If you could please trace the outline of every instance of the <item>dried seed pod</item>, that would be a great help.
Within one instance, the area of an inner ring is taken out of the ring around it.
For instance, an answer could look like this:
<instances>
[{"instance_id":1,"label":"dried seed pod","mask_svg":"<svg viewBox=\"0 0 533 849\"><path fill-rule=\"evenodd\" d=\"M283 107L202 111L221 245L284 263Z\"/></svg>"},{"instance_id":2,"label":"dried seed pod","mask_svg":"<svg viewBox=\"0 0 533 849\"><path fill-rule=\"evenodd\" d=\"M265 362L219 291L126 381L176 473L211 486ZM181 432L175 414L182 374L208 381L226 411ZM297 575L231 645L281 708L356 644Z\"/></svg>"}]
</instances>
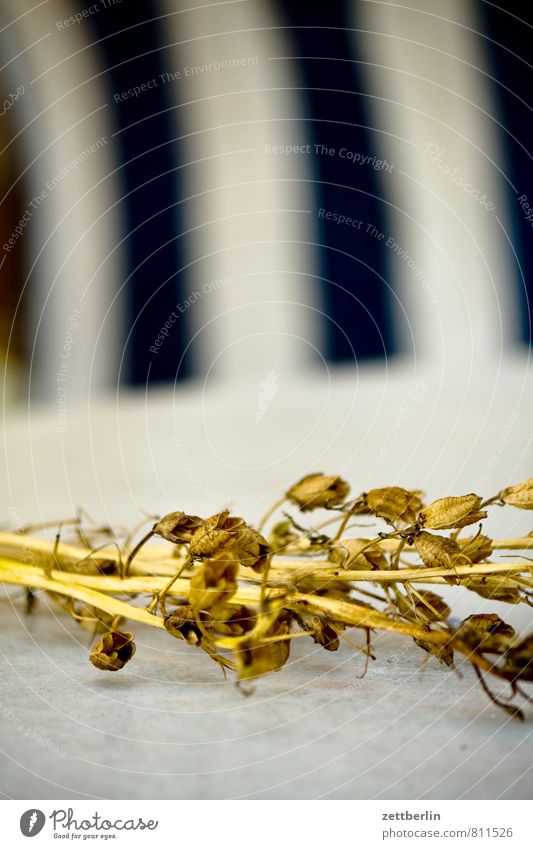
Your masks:
<instances>
[{"instance_id":1,"label":"dried seed pod","mask_svg":"<svg viewBox=\"0 0 533 849\"><path fill-rule=\"evenodd\" d=\"M268 557L270 553L270 547L266 539L256 530L252 528L246 527L239 531L235 539L235 549L238 553L242 565L250 568L259 573L263 571L268 562Z\"/></svg>"},{"instance_id":2,"label":"dried seed pod","mask_svg":"<svg viewBox=\"0 0 533 849\"><path fill-rule=\"evenodd\" d=\"M517 604L522 601L522 597L520 589L516 587L505 587L505 578L498 579L495 579L489 583L482 579L478 581L472 581L467 584L467 588L485 599L504 602L511 604Z\"/></svg>"},{"instance_id":3,"label":"dried seed pod","mask_svg":"<svg viewBox=\"0 0 533 849\"><path fill-rule=\"evenodd\" d=\"M533 509L533 477L516 485L508 487L500 493L500 499L506 504L525 510Z\"/></svg>"},{"instance_id":4,"label":"dried seed pod","mask_svg":"<svg viewBox=\"0 0 533 849\"><path fill-rule=\"evenodd\" d=\"M290 488L286 494L287 498L298 505L303 512L319 508L331 508L340 506L348 497L350 490L350 485L339 476L328 476L321 473L315 473L306 476Z\"/></svg>"},{"instance_id":5,"label":"dried seed pod","mask_svg":"<svg viewBox=\"0 0 533 849\"><path fill-rule=\"evenodd\" d=\"M90 659L91 663L98 668L107 671L116 671L124 667L127 662L134 656L136 647L133 641L134 635L129 632L109 631L103 635L93 648L91 652Z\"/></svg>"},{"instance_id":6,"label":"dried seed pod","mask_svg":"<svg viewBox=\"0 0 533 849\"><path fill-rule=\"evenodd\" d=\"M457 560L461 555L461 551L456 541L448 538L422 531L416 535L412 544L426 567L431 568L440 568L449 569L457 565Z\"/></svg>"},{"instance_id":7,"label":"dried seed pod","mask_svg":"<svg viewBox=\"0 0 533 849\"><path fill-rule=\"evenodd\" d=\"M482 534L478 534L473 537L458 539L456 541L462 554L466 556L471 563L478 563L489 558L493 551L493 540L487 536Z\"/></svg>"},{"instance_id":8,"label":"dried seed pod","mask_svg":"<svg viewBox=\"0 0 533 849\"><path fill-rule=\"evenodd\" d=\"M204 520L198 516L185 514L184 512L179 511L168 514L153 526L153 533L174 544L186 544L190 542L194 534L203 523Z\"/></svg>"},{"instance_id":9,"label":"dried seed pod","mask_svg":"<svg viewBox=\"0 0 533 849\"><path fill-rule=\"evenodd\" d=\"M164 618L164 627L173 637L184 640L190 645L200 645L203 637L203 633L198 621L198 616L192 606L183 604L179 606L171 613ZM210 619L208 614L202 614L202 623L206 629L209 627Z\"/></svg>"},{"instance_id":10,"label":"dried seed pod","mask_svg":"<svg viewBox=\"0 0 533 849\"><path fill-rule=\"evenodd\" d=\"M460 528L486 518L486 512L479 509L482 502L482 498L473 493L457 497L446 497L435 500L421 511L418 517L418 524L422 527L438 530L453 528Z\"/></svg>"},{"instance_id":11,"label":"dried seed pod","mask_svg":"<svg viewBox=\"0 0 533 849\"><path fill-rule=\"evenodd\" d=\"M517 679L533 682L533 634L530 634L513 647L506 651L504 669L508 672L514 673Z\"/></svg>"},{"instance_id":12,"label":"dried seed pod","mask_svg":"<svg viewBox=\"0 0 533 849\"><path fill-rule=\"evenodd\" d=\"M236 553L231 550L223 550L206 560L197 567L190 580L188 600L192 607L197 610L208 610L223 601L228 601L233 596L237 589L237 578L239 563Z\"/></svg>"},{"instance_id":13,"label":"dried seed pod","mask_svg":"<svg viewBox=\"0 0 533 849\"><path fill-rule=\"evenodd\" d=\"M477 650L495 653L501 653L508 649L515 634L514 628L506 623L496 614L473 614L464 619L457 632L457 636L468 645Z\"/></svg>"},{"instance_id":14,"label":"dried seed pod","mask_svg":"<svg viewBox=\"0 0 533 849\"><path fill-rule=\"evenodd\" d=\"M240 517L232 517L227 509L206 519L192 536L189 548L190 554L195 558L210 557L227 546L237 536L238 532L247 527L245 521Z\"/></svg>"},{"instance_id":15,"label":"dried seed pod","mask_svg":"<svg viewBox=\"0 0 533 849\"><path fill-rule=\"evenodd\" d=\"M419 491L409 490L400 487L393 486L384 488L373 489L362 496L365 507L373 514L393 524L399 521L413 523L422 507Z\"/></svg>"},{"instance_id":16,"label":"dried seed pod","mask_svg":"<svg viewBox=\"0 0 533 849\"><path fill-rule=\"evenodd\" d=\"M249 608L243 605L227 603L222 603L212 608L210 612L211 617L210 626L216 633L223 635L239 637L252 630L257 618L257 614Z\"/></svg>"},{"instance_id":17,"label":"dried seed pod","mask_svg":"<svg viewBox=\"0 0 533 849\"><path fill-rule=\"evenodd\" d=\"M427 641L416 638L414 638L414 641L418 646L431 655L437 658L440 662L449 667L453 666L454 655L452 648L448 645L441 646Z\"/></svg>"},{"instance_id":18,"label":"dried seed pod","mask_svg":"<svg viewBox=\"0 0 533 849\"><path fill-rule=\"evenodd\" d=\"M422 618L432 622L436 622L446 620L451 615L451 610L442 597L434 592L422 590L417 590L418 596L413 594L413 601L417 614Z\"/></svg>"},{"instance_id":19,"label":"dried seed pod","mask_svg":"<svg viewBox=\"0 0 533 849\"><path fill-rule=\"evenodd\" d=\"M311 613L305 605L300 605L296 604L291 608L297 623L304 631L311 631L313 636L314 642L321 645L328 651L338 651L340 643L338 635L345 630L345 626L342 622L328 621L323 617Z\"/></svg>"},{"instance_id":20,"label":"dried seed pod","mask_svg":"<svg viewBox=\"0 0 533 849\"><path fill-rule=\"evenodd\" d=\"M290 620L285 616L281 616L270 628L267 634L263 639L243 638L234 654L238 675L241 680L246 680L260 676L267 673L281 669L288 659L290 652L290 639L277 640L273 642L267 641L272 637L282 637L290 633Z\"/></svg>"},{"instance_id":21,"label":"dried seed pod","mask_svg":"<svg viewBox=\"0 0 533 849\"><path fill-rule=\"evenodd\" d=\"M385 569L389 566L387 559L383 552L377 544L369 545L367 539L359 538L354 538L350 539L343 539L333 545L328 552L328 560L344 568L367 570L378 569Z\"/></svg>"},{"instance_id":22,"label":"dried seed pod","mask_svg":"<svg viewBox=\"0 0 533 849\"><path fill-rule=\"evenodd\" d=\"M269 536L268 542L272 551L278 553L294 542L298 539L298 534L295 533L292 523L288 520L283 520L274 525Z\"/></svg>"}]
</instances>

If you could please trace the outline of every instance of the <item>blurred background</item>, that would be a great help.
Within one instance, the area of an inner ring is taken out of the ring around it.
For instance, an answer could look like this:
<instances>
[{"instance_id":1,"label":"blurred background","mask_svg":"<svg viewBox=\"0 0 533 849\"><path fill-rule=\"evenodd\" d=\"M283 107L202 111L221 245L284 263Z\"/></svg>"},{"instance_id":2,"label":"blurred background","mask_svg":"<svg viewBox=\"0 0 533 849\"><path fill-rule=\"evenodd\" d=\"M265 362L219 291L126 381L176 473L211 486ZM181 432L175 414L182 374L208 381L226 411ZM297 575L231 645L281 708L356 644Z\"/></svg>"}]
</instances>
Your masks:
<instances>
[{"instance_id":1,"label":"blurred background","mask_svg":"<svg viewBox=\"0 0 533 849\"><path fill-rule=\"evenodd\" d=\"M532 11L525 4L511 1L502 8L482 0L413 0L409 5L371 0L332 3L271 0L152 0L96 0L92 2L0 0L0 186L0 355L5 367L4 394L9 404L30 398L62 404L122 386L145 386L211 376L229 379L245 375L263 383L266 396L275 392L277 374L383 361L433 364L438 375L445 368L488 368L505 356L525 355L530 341L529 300L533 277L533 182L530 151Z\"/></svg>"}]
</instances>

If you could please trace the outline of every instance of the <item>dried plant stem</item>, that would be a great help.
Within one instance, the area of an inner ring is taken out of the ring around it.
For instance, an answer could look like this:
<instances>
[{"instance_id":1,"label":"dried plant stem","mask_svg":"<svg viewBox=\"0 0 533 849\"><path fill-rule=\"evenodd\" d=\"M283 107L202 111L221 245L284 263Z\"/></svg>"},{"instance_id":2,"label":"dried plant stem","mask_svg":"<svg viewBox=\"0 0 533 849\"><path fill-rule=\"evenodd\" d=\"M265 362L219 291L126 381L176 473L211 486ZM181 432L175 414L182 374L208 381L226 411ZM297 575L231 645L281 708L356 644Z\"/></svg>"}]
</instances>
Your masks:
<instances>
[{"instance_id":1,"label":"dried plant stem","mask_svg":"<svg viewBox=\"0 0 533 849\"><path fill-rule=\"evenodd\" d=\"M274 513L284 504L286 500L286 496L284 495L276 500L266 511L262 517L257 527L259 531L261 531Z\"/></svg>"},{"instance_id":2,"label":"dried plant stem","mask_svg":"<svg viewBox=\"0 0 533 849\"><path fill-rule=\"evenodd\" d=\"M64 581L64 572L52 572L52 577L45 577L42 572L34 567L28 567L0 556L0 581L5 583L25 586L34 589L41 589L76 599L112 615L128 618L149 625L162 628L163 624L162 619L149 613L145 609L136 607L107 594L77 583Z\"/></svg>"}]
</instances>

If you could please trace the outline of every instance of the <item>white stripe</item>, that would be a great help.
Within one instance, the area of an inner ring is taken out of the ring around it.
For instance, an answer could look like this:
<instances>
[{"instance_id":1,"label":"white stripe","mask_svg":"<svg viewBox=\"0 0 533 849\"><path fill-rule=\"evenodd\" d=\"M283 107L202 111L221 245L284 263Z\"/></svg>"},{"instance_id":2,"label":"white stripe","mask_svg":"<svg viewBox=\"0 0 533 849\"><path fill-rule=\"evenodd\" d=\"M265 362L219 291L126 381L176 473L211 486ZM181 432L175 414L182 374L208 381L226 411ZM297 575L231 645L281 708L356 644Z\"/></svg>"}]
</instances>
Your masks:
<instances>
[{"instance_id":1,"label":"white stripe","mask_svg":"<svg viewBox=\"0 0 533 849\"><path fill-rule=\"evenodd\" d=\"M181 43L161 54L169 72L181 72L181 78L167 84L172 95L187 105L175 110L176 135L184 136L185 162L202 162L188 167L183 172L186 197L193 198L185 204L186 230L194 229L184 242L192 266L187 279L190 290L209 293L196 301L189 314L196 336L192 353L204 372L213 368L217 375L262 374L273 369L286 371L317 359L315 348L321 345L322 321L315 309L319 302L319 283L315 276L317 248L312 245L315 231L312 204L310 158L301 152L287 156L265 151L265 145L304 145L299 96L290 64L267 61L272 56L292 52L270 2L247 2L234 5L223 4L165 19L170 31L168 41ZM175 10L175 4L167 1L162 7Z\"/></svg>"},{"instance_id":2,"label":"white stripe","mask_svg":"<svg viewBox=\"0 0 533 849\"><path fill-rule=\"evenodd\" d=\"M31 218L21 239L29 273L26 296L30 307L30 343L35 342L31 367L36 393L53 400L57 397L57 376L62 360L67 359L66 386L68 400L85 397L90 384L95 390L114 383L119 356L120 323L116 310L106 317L107 310L120 283L121 259L114 249L119 241L118 213L110 208L119 196L117 177L106 178L116 167L111 142L112 125L107 102L109 97L101 78L94 78L101 69L97 66L98 52L82 49L93 42L94 32L88 20L60 31L55 24L73 13L70 3L53 0L18 20L7 32L23 46L51 34L12 64L12 76L25 84L25 92L11 115L19 131L27 127L20 137L24 165L35 162L23 180L23 204L31 204L33 198L43 191L46 197ZM5 0L4 9L5 21L15 19L20 7L15 0ZM29 81L79 50L83 51L31 85ZM71 317L79 309L79 327L72 333ZM61 356L68 342L68 359ZM73 95L68 93L82 85ZM89 150L96 142L97 150Z\"/></svg>"},{"instance_id":3,"label":"white stripe","mask_svg":"<svg viewBox=\"0 0 533 849\"><path fill-rule=\"evenodd\" d=\"M390 204L389 234L399 246L397 255L391 254L392 282L406 308L411 327L396 316L398 333L408 345L411 330L417 353L456 363L496 354L518 325L518 303L512 284L512 254L499 220L507 221L506 190L511 188L506 175L499 172L500 155L494 103L491 99L491 84L485 74L482 38L474 33L481 28L471 0L452 0L433 4L429 13L423 0L410 0L409 8L398 2L372 2L358 4L358 15L350 23L368 32L355 35L355 50L367 64L363 66L372 105L373 125L396 136L375 133L384 155L396 163L394 179L383 181L384 200ZM404 257L407 253L425 277L418 279Z\"/></svg>"}]
</instances>

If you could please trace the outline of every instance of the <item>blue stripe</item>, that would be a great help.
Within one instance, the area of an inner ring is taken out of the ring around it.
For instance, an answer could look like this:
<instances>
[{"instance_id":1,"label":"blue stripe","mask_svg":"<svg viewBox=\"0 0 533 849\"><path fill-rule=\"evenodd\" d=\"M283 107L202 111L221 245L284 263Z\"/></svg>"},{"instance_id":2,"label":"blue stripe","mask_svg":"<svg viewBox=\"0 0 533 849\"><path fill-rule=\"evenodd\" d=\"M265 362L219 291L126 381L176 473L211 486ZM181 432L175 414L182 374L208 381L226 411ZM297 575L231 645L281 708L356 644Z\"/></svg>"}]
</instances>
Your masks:
<instances>
[{"instance_id":1,"label":"blue stripe","mask_svg":"<svg viewBox=\"0 0 533 849\"><path fill-rule=\"evenodd\" d=\"M377 149L366 126L371 123L366 113L357 66L353 61L352 36L345 31L347 6L346 2L326 4L303 4L293 1L280 4L280 11L292 28L286 32L292 38L295 60L304 102L307 141L313 146L316 217L322 248L320 274L324 278L322 304L328 318L328 358L337 361L384 356L393 352L393 344L387 290L385 282L386 258L382 242L370 234L373 226L377 232L385 233L383 206L378 199L381 193L377 171L371 167L352 164L348 153L377 158ZM337 224L327 213L342 215L362 223L354 225Z\"/></svg>"},{"instance_id":2,"label":"blue stripe","mask_svg":"<svg viewBox=\"0 0 533 849\"><path fill-rule=\"evenodd\" d=\"M494 84L493 96L500 114L500 119L508 131L501 134L500 145L504 151L503 170L516 188L516 194L510 189L509 204L512 242L518 260L506 285L519 288L521 322L516 335L522 343L531 344L531 305L533 301L533 170L531 138L533 95L533 54L531 48L533 36L533 10L531 5L515 0L508 0L503 9L492 3L482 3L480 7L485 33L492 41L485 41L489 64L489 72L501 85Z\"/></svg>"},{"instance_id":3,"label":"blue stripe","mask_svg":"<svg viewBox=\"0 0 533 849\"><path fill-rule=\"evenodd\" d=\"M138 5L129 3L126 14L123 6L109 7L104 14L92 16L90 20L96 29L107 72L110 106L116 128L117 155L121 164L120 174L124 231L127 235L127 281L123 308L127 316L126 381L142 385L149 377L150 381L163 381L185 376L190 371L185 362L180 362L190 336L185 313L171 327L168 337L155 353L149 350L177 303L186 297L186 285L176 271L184 265L180 240L176 235L182 232L181 206L176 204L180 191L178 164L179 146L175 140L169 107L175 104L176 86L161 85L160 75L166 71L163 33L156 19L157 9L153 1ZM137 96L124 95L130 88L154 81Z\"/></svg>"}]
</instances>

